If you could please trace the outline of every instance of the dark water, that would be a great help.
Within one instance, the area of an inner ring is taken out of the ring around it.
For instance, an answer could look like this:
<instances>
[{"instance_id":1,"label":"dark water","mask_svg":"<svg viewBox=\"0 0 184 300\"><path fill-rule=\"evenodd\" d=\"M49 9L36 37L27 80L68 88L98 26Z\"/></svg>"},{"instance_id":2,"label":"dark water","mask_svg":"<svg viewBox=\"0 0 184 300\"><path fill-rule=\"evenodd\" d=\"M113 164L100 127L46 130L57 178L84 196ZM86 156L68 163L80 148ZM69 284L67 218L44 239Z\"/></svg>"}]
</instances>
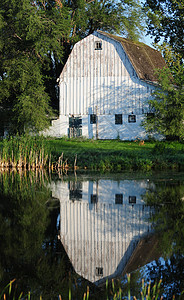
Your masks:
<instances>
[{"instance_id":1,"label":"dark water","mask_svg":"<svg viewBox=\"0 0 184 300\"><path fill-rule=\"evenodd\" d=\"M181 293L184 289L184 174L180 173L138 174L140 173L106 175L82 174L56 175L58 174L32 173L21 174L15 173L0 173L0 292L14 278L12 295L16 295L17 299L22 291L24 295L31 290L31 299L39 299L41 294L43 299L57 299L60 294L62 299L69 299L68 291L71 290L73 299L83 299L83 295L89 285L90 291L90 299L107 299L106 292L106 278L110 286L111 279L115 279L115 289L123 286L123 291L127 296L126 283L126 273L131 273L131 293L140 299L141 279L154 281L162 278L161 291L165 299L171 299L174 293L177 299L182 299Z\"/></svg>"}]
</instances>

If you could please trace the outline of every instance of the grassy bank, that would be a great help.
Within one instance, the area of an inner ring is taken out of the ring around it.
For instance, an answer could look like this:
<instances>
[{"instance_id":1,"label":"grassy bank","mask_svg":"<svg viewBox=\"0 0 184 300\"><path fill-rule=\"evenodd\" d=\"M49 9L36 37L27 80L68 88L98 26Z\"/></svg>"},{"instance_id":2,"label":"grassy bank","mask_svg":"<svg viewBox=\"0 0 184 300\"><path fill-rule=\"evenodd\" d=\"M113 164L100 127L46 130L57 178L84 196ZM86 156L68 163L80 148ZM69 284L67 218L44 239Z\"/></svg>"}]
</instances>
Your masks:
<instances>
[{"instance_id":1,"label":"grassy bank","mask_svg":"<svg viewBox=\"0 0 184 300\"><path fill-rule=\"evenodd\" d=\"M65 138L57 139L39 137L15 137L8 140L2 140L0 144L0 167L21 167L29 169L33 168L72 169L83 169L106 172L120 172L124 170L137 170L148 171L152 169L155 170L167 170L171 169L176 170L184 170L184 144L177 142L149 142L135 141L105 140L70 139Z\"/></svg>"},{"instance_id":2,"label":"grassy bank","mask_svg":"<svg viewBox=\"0 0 184 300\"><path fill-rule=\"evenodd\" d=\"M87 169L97 171L99 170L104 172L107 171L119 172L125 170L138 170L147 171L152 169L157 170L166 170L171 169L180 170L184 170L184 144L176 142L146 142L134 141L136 142L113 140L100 140L68 139L47 139L46 143L48 151L52 153L53 160L57 160L58 156L63 152L63 159L67 160L67 164L72 167L77 153L77 166L81 169Z\"/></svg>"}]
</instances>

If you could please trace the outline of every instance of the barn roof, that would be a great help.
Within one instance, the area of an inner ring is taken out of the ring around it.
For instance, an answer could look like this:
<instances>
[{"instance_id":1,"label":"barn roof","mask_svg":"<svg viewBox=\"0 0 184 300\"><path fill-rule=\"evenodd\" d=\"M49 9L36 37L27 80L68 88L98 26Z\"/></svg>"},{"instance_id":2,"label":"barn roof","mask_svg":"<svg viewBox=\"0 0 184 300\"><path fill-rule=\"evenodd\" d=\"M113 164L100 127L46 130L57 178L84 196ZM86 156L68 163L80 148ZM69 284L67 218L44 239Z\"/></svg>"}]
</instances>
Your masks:
<instances>
[{"instance_id":1,"label":"barn roof","mask_svg":"<svg viewBox=\"0 0 184 300\"><path fill-rule=\"evenodd\" d=\"M134 41L107 33L100 31L98 31L99 33L117 41L121 44L135 70L137 74L140 79L153 82L158 82L157 77L155 73L156 69L161 69L166 66L166 65L165 61L160 52L156 50L141 42Z\"/></svg>"}]
</instances>

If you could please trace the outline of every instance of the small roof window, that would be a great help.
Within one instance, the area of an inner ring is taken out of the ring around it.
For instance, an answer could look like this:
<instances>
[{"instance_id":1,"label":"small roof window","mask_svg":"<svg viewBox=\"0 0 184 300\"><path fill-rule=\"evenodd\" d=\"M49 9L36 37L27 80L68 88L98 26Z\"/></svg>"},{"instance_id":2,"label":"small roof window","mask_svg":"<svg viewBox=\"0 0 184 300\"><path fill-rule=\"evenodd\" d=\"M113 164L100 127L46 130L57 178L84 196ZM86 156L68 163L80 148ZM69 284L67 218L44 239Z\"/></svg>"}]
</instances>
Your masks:
<instances>
[{"instance_id":1,"label":"small roof window","mask_svg":"<svg viewBox=\"0 0 184 300\"><path fill-rule=\"evenodd\" d=\"M102 42L100 41L96 41L95 44L95 50L102 50Z\"/></svg>"}]
</instances>

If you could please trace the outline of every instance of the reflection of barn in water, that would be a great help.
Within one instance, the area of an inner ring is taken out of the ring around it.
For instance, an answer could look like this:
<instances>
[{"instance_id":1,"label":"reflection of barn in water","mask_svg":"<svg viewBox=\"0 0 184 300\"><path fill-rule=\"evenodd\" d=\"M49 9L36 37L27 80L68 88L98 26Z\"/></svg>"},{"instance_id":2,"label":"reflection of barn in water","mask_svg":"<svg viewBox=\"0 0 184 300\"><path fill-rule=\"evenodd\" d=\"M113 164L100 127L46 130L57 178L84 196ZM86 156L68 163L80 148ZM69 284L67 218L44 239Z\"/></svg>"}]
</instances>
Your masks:
<instances>
[{"instance_id":1,"label":"reflection of barn in water","mask_svg":"<svg viewBox=\"0 0 184 300\"><path fill-rule=\"evenodd\" d=\"M106 277L114 277L122 273L141 238L150 232L151 226L148 221L150 213L150 207L146 207L140 196L145 193L149 183L145 180L134 181L130 180L115 181L111 180L106 180L90 181L86 181L57 182L51 184L53 196L60 199L60 214L61 224L60 228L61 240L76 272L91 282L102 283Z\"/></svg>"}]
</instances>

